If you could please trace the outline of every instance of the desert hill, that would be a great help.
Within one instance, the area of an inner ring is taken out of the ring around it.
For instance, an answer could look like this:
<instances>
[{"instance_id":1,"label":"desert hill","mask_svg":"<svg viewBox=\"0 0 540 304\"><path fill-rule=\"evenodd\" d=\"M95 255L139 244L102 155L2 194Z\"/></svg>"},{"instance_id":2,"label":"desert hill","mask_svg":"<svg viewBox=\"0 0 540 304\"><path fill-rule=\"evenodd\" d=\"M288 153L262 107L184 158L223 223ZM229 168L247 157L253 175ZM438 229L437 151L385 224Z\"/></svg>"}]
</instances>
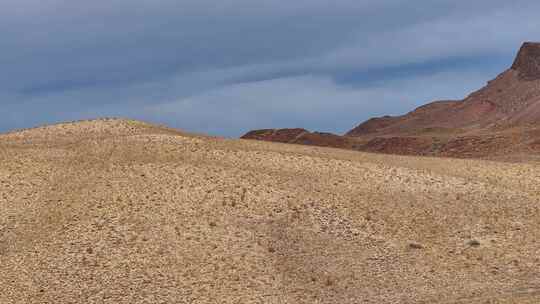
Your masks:
<instances>
[{"instance_id":1,"label":"desert hill","mask_svg":"<svg viewBox=\"0 0 540 304\"><path fill-rule=\"evenodd\" d=\"M337 149L244 140L229 140L191 135L183 132L136 121L109 119L61 124L0 135L0 303L361 303L538 303L540 299L540 224L540 165L373 154Z\"/></svg>"},{"instance_id":2,"label":"desert hill","mask_svg":"<svg viewBox=\"0 0 540 304\"><path fill-rule=\"evenodd\" d=\"M501 74L481 89L461 101L437 101L420 107L405 115L393 117L387 116L371 119L348 131L340 142L347 142L347 145L334 145L338 147L367 151L403 154L466 157L495 158L508 157L512 155L540 155L540 43L525 43L521 48L511 68ZM254 138L248 133L242 138L273 140L272 138ZM320 144L314 141L315 146Z\"/></svg>"}]
</instances>

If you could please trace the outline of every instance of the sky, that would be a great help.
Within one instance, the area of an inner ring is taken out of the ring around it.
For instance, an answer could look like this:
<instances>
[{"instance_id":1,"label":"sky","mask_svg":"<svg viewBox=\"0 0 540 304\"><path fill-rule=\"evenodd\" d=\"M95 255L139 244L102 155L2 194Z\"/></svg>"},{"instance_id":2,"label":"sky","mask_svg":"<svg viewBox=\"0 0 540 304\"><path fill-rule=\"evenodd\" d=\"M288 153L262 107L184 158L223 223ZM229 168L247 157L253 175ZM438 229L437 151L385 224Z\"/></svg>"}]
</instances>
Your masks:
<instances>
[{"instance_id":1,"label":"sky","mask_svg":"<svg viewBox=\"0 0 540 304\"><path fill-rule=\"evenodd\" d=\"M463 98L509 67L523 41L540 41L540 0L478 0L474 1L452 0L259 0L102 0L88 1L66 0L0 0L0 132L58 122L103 117L123 117L143 120L195 132L236 138L251 129L296 127L342 134L372 116L403 114L430 101Z\"/></svg>"}]
</instances>

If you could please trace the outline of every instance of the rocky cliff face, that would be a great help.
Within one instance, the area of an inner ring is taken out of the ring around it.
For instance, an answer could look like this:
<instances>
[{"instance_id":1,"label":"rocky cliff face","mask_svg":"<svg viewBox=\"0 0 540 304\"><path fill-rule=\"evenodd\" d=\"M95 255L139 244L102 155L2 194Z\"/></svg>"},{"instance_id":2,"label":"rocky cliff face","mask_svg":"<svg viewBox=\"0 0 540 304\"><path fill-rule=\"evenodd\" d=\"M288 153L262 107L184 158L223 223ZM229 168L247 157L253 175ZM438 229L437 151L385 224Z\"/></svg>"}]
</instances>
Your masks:
<instances>
[{"instance_id":1,"label":"rocky cliff face","mask_svg":"<svg viewBox=\"0 0 540 304\"><path fill-rule=\"evenodd\" d=\"M519 77L525 80L536 80L540 79L540 43L527 42L523 44L512 66L512 69L518 71Z\"/></svg>"}]
</instances>

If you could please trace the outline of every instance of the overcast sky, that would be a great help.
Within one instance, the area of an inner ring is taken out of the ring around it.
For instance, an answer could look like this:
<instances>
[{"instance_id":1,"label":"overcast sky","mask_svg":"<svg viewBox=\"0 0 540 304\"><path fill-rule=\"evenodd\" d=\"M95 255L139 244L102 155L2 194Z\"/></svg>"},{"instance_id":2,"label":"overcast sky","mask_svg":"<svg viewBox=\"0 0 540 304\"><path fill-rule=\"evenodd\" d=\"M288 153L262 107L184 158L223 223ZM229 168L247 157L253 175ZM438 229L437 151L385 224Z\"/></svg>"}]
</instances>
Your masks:
<instances>
[{"instance_id":1,"label":"overcast sky","mask_svg":"<svg viewBox=\"0 0 540 304\"><path fill-rule=\"evenodd\" d=\"M462 98L510 66L522 41L540 41L540 1L536 0L414 0L175 0L103 0L87 1L65 0L0 0L0 131L34 126L53 122L100 117L122 116L161 123L186 130L224 136L238 136L250 129L292 127L343 133L369 117L390 114L401 114L429 101Z\"/></svg>"}]
</instances>

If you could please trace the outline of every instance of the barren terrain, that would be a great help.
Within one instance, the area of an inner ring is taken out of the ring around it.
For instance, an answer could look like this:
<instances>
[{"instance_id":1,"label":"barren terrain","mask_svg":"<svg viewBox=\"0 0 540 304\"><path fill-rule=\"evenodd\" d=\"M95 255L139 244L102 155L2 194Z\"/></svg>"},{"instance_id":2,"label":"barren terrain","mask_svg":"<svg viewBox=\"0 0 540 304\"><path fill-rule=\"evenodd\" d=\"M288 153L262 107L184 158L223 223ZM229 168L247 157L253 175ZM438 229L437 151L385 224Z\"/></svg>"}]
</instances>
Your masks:
<instances>
[{"instance_id":1,"label":"barren terrain","mask_svg":"<svg viewBox=\"0 0 540 304\"><path fill-rule=\"evenodd\" d=\"M540 303L540 163L501 163L488 161L382 155L335 149L245 140L229 140L192 135L166 128L128 120L98 120L62 124L0 135L0 303L442 303Z\"/></svg>"}]
</instances>

